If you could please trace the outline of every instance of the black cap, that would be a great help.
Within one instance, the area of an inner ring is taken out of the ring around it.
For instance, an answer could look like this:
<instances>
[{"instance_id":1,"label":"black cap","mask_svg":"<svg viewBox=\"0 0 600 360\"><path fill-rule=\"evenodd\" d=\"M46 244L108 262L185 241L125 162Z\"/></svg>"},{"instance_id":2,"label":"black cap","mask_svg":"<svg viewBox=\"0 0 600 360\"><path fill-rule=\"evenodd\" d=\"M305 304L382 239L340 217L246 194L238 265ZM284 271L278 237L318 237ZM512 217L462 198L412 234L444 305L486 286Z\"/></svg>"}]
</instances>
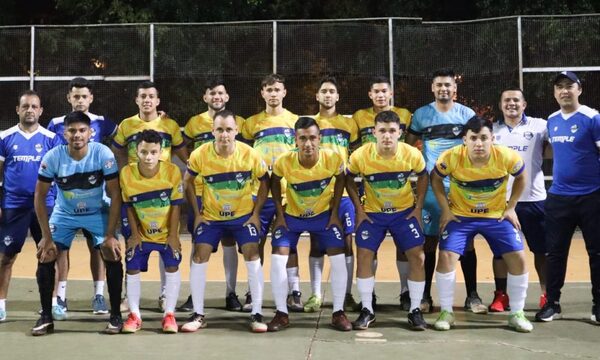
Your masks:
<instances>
[{"instance_id":1,"label":"black cap","mask_svg":"<svg viewBox=\"0 0 600 360\"><path fill-rule=\"evenodd\" d=\"M561 79L566 78L577 84L581 85L581 83L579 79L575 73L570 71L563 71L556 75L553 83L555 84L559 82Z\"/></svg>"}]
</instances>

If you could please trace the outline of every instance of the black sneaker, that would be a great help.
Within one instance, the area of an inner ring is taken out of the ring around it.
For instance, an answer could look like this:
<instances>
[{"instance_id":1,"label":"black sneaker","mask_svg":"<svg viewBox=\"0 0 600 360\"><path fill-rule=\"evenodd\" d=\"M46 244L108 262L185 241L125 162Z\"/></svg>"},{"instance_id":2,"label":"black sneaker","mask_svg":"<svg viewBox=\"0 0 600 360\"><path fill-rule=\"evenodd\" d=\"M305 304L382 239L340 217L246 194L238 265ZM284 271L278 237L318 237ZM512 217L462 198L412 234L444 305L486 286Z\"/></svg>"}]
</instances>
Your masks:
<instances>
[{"instance_id":1,"label":"black sneaker","mask_svg":"<svg viewBox=\"0 0 600 360\"><path fill-rule=\"evenodd\" d=\"M233 292L232 292L226 297L225 301L226 305L226 310L231 311L241 311L242 309L242 305L238 299L238 296Z\"/></svg>"},{"instance_id":2,"label":"black sneaker","mask_svg":"<svg viewBox=\"0 0 600 360\"><path fill-rule=\"evenodd\" d=\"M186 301L178 307L178 311L183 312L189 312L193 311L193 302L192 297L193 296L189 295Z\"/></svg>"},{"instance_id":3,"label":"black sneaker","mask_svg":"<svg viewBox=\"0 0 600 360\"><path fill-rule=\"evenodd\" d=\"M31 330L31 334L34 336L42 336L53 332L54 328L54 326L52 318L50 317L41 316L37 321L35 325Z\"/></svg>"},{"instance_id":4,"label":"black sneaker","mask_svg":"<svg viewBox=\"0 0 600 360\"><path fill-rule=\"evenodd\" d=\"M466 311L470 311L476 314L487 314L488 310L487 306L483 304L482 300L477 293L478 292L473 291L465 300L464 310Z\"/></svg>"},{"instance_id":5,"label":"black sneaker","mask_svg":"<svg viewBox=\"0 0 600 360\"><path fill-rule=\"evenodd\" d=\"M406 291L400 294L400 306L402 311L409 311L411 303L409 291Z\"/></svg>"},{"instance_id":6,"label":"black sneaker","mask_svg":"<svg viewBox=\"0 0 600 360\"><path fill-rule=\"evenodd\" d=\"M375 312L377 309L377 297L375 293L376 292L373 292L372 297L372 307Z\"/></svg>"},{"instance_id":7,"label":"black sneaker","mask_svg":"<svg viewBox=\"0 0 600 360\"><path fill-rule=\"evenodd\" d=\"M104 331L105 334L109 334L111 335L120 333L123 327L123 321L121 315L111 315L108 323Z\"/></svg>"},{"instance_id":8,"label":"black sneaker","mask_svg":"<svg viewBox=\"0 0 600 360\"><path fill-rule=\"evenodd\" d=\"M408 314L408 322L411 327L411 330L420 331L422 331L426 330L428 326L423 317L423 315L420 309L421 308L416 308Z\"/></svg>"},{"instance_id":9,"label":"black sneaker","mask_svg":"<svg viewBox=\"0 0 600 360\"><path fill-rule=\"evenodd\" d=\"M294 290L292 293L287 296L287 306L290 312L302 312L304 311L304 307L303 303L301 299L301 292L299 291Z\"/></svg>"},{"instance_id":10,"label":"black sneaker","mask_svg":"<svg viewBox=\"0 0 600 360\"><path fill-rule=\"evenodd\" d=\"M538 312L536 313L535 317L536 321L541 322L549 322L555 319L561 318L561 309L560 304L554 304L547 302L545 306Z\"/></svg>"},{"instance_id":11,"label":"black sneaker","mask_svg":"<svg viewBox=\"0 0 600 360\"><path fill-rule=\"evenodd\" d=\"M248 291L245 295L246 297L245 302L242 308L242 311L245 312L251 312L252 310L252 297L250 292Z\"/></svg>"},{"instance_id":12,"label":"black sneaker","mask_svg":"<svg viewBox=\"0 0 600 360\"><path fill-rule=\"evenodd\" d=\"M420 304L420 310L424 313L432 313L434 310L432 297L430 296L425 296L427 297L423 297Z\"/></svg>"},{"instance_id":13,"label":"black sneaker","mask_svg":"<svg viewBox=\"0 0 600 360\"><path fill-rule=\"evenodd\" d=\"M360 313L359 318L358 316L357 320L352 323L353 327L353 329L358 330L364 330L368 329L368 328L371 323L375 322L375 315L368 310L367 308L363 308Z\"/></svg>"},{"instance_id":14,"label":"black sneaker","mask_svg":"<svg viewBox=\"0 0 600 360\"><path fill-rule=\"evenodd\" d=\"M600 325L600 306L596 305L593 305L592 310L591 318L591 322L596 325Z\"/></svg>"}]
</instances>

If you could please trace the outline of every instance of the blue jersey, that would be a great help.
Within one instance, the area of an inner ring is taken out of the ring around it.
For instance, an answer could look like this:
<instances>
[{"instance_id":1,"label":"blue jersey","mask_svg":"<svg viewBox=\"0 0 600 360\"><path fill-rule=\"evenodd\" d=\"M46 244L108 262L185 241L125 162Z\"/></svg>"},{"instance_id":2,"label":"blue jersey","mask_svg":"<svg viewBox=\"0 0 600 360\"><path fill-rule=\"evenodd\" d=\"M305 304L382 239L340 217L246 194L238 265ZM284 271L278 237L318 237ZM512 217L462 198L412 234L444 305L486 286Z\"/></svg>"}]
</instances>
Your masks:
<instances>
[{"instance_id":1,"label":"blue jersey","mask_svg":"<svg viewBox=\"0 0 600 360\"><path fill-rule=\"evenodd\" d=\"M60 140L55 134L40 126L34 133L27 133L20 130L19 125L16 125L0 133L0 159L4 164L4 197L2 203L2 208L14 208L33 207L34 194L38 170L43 156L51 149L61 144ZM49 194L46 200L47 206L53 206L54 200L54 194Z\"/></svg>"},{"instance_id":2,"label":"blue jersey","mask_svg":"<svg viewBox=\"0 0 600 360\"><path fill-rule=\"evenodd\" d=\"M578 110L566 118L560 111L553 113L549 118L547 123L549 140L552 145L554 158L553 165L553 182L549 190L551 194L570 196L585 195L600 189L600 116L597 111L585 106L580 106Z\"/></svg>"},{"instance_id":3,"label":"blue jersey","mask_svg":"<svg viewBox=\"0 0 600 360\"><path fill-rule=\"evenodd\" d=\"M69 154L67 145L62 145L49 151L43 158L39 171L38 180L48 182L54 181L58 188L58 192L54 212L72 215L87 215L97 213L104 207L103 199L103 185L106 180L118 178L118 168L114 155L107 146L99 143L88 143L88 153L79 161L73 159Z\"/></svg>"},{"instance_id":4,"label":"blue jersey","mask_svg":"<svg viewBox=\"0 0 600 360\"><path fill-rule=\"evenodd\" d=\"M444 151L462 143L461 135L463 128L467 121L476 114L473 110L459 103L454 103L451 109L446 112L441 112L436 109L435 101L416 110L413 115L411 124L408 131L413 134L419 136L423 141L423 154L426 164L426 168L429 173L433 169L438 158Z\"/></svg>"},{"instance_id":5,"label":"blue jersey","mask_svg":"<svg viewBox=\"0 0 600 360\"><path fill-rule=\"evenodd\" d=\"M111 137L116 133L117 125L109 119L102 116L93 114L88 112L87 114L90 118L91 122L90 127L92 134L90 138L90 142L100 142L106 138ZM48 130L49 130L57 134L61 140L63 144L67 144L67 143L64 137L64 120L65 116L62 116L51 119L48 125Z\"/></svg>"}]
</instances>

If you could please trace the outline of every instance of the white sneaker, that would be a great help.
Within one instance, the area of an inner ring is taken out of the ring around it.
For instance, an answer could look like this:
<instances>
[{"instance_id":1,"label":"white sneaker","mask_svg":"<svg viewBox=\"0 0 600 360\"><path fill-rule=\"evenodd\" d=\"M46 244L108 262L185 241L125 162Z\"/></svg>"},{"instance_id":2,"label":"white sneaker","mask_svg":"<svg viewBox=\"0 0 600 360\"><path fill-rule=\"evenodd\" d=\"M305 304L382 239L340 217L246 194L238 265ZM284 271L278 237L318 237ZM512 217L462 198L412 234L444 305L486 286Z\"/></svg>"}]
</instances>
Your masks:
<instances>
[{"instance_id":1,"label":"white sneaker","mask_svg":"<svg viewBox=\"0 0 600 360\"><path fill-rule=\"evenodd\" d=\"M453 313L445 310L443 310L434 324L434 328L437 330L444 331L450 330L451 327L454 326L455 322L455 317Z\"/></svg>"},{"instance_id":2,"label":"white sneaker","mask_svg":"<svg viewBox=\"0 0 600 360\"><path fill-rule=\"evenodd\" d=\"M266 324L263 321L263 317L261 314L257 313L250 316L250 325L252 332L258 333L262 333L267 332L268 328Z\"/></svg>"},{"instance_id":3,"label":"white sneaker","mask_svg":"<svg viewBox=\"0 0 600 360\"><path fill-rule=\"evenodd\" d=\"M198 313L193 313L185 324L181 326L181 331L184 332L194 332L198 330L207 326L204 315L196 314Z\"/></svg>"},{"instance_id":4,"label":"white sneaker","mask_svg":"<svg viewBox=\"0 0 600 360\"><path fill-rule=\"evenodd\" d=\"M533 326L529 320L525 316L524 311L520 311L513 314L509 315L508 322L509 327L514 329L519 332L527 333L533 331Z\"/></svg>"}]
</instances>

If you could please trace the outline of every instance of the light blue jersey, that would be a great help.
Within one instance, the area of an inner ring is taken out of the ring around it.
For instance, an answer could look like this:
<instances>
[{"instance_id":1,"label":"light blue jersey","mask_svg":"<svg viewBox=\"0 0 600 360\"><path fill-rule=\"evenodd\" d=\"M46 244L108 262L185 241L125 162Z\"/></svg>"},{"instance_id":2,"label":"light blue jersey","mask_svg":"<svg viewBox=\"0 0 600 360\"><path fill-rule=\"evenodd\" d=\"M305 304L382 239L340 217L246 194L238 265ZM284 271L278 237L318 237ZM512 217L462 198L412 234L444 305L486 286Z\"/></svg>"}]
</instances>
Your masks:
<instances>
[{"instance_id":1,"label":"light blue jersey","mask_svg":"<svg viewBox=\"0 0 600 360\"><path fill-rule=\"evenodd\" d=\"M99 143L89 143L87 155L79 161L73 159L69 154L67 145L62 145L49 151L43 158L39 171L38 180L46 182L54 181L58 188L58 192L54 212L72 215L86 215L98 213L105 206L103 200L103 185L105 181L118 178L118 168L114 155L107 146Z\"/></svg>"},{"instance_id":2,"label":"light blue jersey","mask_svg":"<svg viewBox=\"0 0 600 360\"><path fill-rule=\"evenodd\" d=\"M55 134L40 126L32 133L27 133L21 130L18 125L16 125L0 133L0 161L4 163L4 196L2 202L2 208L32 208L37 176L41 161L43 156L53 148L61 144L60 140ZM47 206L51 207L54 203L54 194L50 193L46 200Z\"/></svg>"},{"instance_id":3,"label":"light blue jersey","mask_svg":"<svg viewBox=\"0 0 600 360\"><path fill-rule=\"evenodd\" d=\"M103 116L94 114L88 112L87 114L91 121L90 126L91 133L90 142L97 142L99 143L106 138L112 137L117 132L117 126L114 122ZM48 129L58 135L62 142L62 144L67 144L66 140L64 137L64 120L65 116L62 116L51 119L48 125Z\"/></svg>"}]
</instances>

